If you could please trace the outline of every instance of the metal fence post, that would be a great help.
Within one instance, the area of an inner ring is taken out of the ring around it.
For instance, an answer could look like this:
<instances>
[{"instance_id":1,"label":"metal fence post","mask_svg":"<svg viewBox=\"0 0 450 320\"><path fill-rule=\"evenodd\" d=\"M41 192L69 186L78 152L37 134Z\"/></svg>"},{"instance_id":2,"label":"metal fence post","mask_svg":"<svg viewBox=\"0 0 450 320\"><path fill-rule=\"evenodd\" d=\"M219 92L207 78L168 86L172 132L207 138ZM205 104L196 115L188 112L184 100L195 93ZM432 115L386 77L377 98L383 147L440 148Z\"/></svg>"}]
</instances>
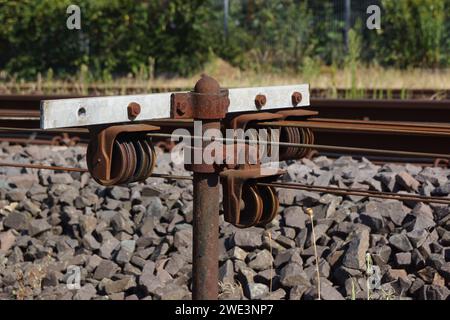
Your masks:
<instances>
[{"instance_id":1,"label":"metal fence post","mask_svg":"<svg viewBox=\"0 0 450 320\"><path fill-rule=\"evenodd\" d=\"M193 206L193 300L216 300L218 296L218 253L219 223L219 186L219 175L214 165L205 164L203 157L200 164L193 163L190 167L193 172L193 191L194 195ZM202 134L209 129L220 129L220 121L225 115L229 103L227 90L221 90L217 80L204 75L196 84L192 93L193 101L193 119L202 121ZM201 141L202 149L211 142ZM194 152L199 150L194 147Z\"/></svg>"}]
</instances>

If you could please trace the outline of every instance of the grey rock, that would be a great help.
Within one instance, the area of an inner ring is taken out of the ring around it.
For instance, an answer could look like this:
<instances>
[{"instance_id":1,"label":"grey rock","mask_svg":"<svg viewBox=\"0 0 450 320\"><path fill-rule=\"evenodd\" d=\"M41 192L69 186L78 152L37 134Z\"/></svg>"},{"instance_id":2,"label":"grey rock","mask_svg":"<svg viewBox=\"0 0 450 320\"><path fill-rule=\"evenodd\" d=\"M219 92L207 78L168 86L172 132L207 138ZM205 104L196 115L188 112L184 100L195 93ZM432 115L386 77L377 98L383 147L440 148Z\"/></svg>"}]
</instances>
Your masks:
<instances>
[{"instance_id":1,"label":"grey rock","mask_svg":"<svg viewBox=\"0 0 450 320\"><path fill-rule=\"evenodd\" d=\"M382 183L388 190L388 191L393 192L395 188L396 182L396 174L393 172L381 172L377 174L377 175Z\"/></svg>"},{"instance_id":2,"label":"grey rock","mask_svg":"<svg viewBox=\"0 0 450 320\"><path fill-rule=\"evenodd\" d=\"M301 229L299 233L297 235L295 239L295 243L297 247L302 248L304 248L305 244L307 239L308 231L305 227L304 229Z\"/></svg>"},{"instance_id":3,"label":"grey rock","mask_svg":"<svg viewBox=\"0 0 450 320\"><path fill-rule=\"evenodd\" d=\"M8 230L8 231L0 233L0 253L8 251L14 244L16 240L16 236L12 230Z\"/></svg>"},{"instance_id":4,"label":"grey rock","mask_svg":"<svg viewBox=\"0 0 450 320\"><path fill-rule=\"evenodd\" d=\"M120 244L120 249L116 257L116 262L120 265L124 265L129 262L135 250L136 245L136 241L134 240L122 240Z\"/></svg>"},{"instance_id":5,"label":"grey rock","mask_svg":"<svg viewBox=\"0 0 450 320\"><path fill-rule=\"evenodd\" d=\"M108 190L111 197L116 200L128 200L130 197L130 193L128 189L123 187L115 186Z\"/></svg>"},{"instance_id":6,"label":"grey rock","mask_svg":"<svg viewBox=\"0 0 450 320\"><path fill-rule=\"evenodd\" d=\"M421 247L424 243L428 236L428 232L424 229L414 229L406 234L412 245L416 248L417 248Z\"/></svg>"},{"instance_id":7,"label":"grey rock","mask_svg":"<svg viewBox=\"0 0 450 320\"><path fill-rule=\"evenodd\" d=\"M51 229L51 225L45 220L47 219L32 219L29 223L28 228L28 232L32 237L40 234Z\"/></svg>"},{"instance_id":8,"label":"grey rock","mask_svg":"<svg viewBox=\"0 0 450 320\"><path fill-rule=\"evenodd\" d=\"M371 249L371 256L376 265L383 265L388 263L392 251L391 248L387 245L379 245L374 248Z\"/></svg>"},{"instance_id":9,"label":"grey rock","mask_svg":"<svg viewBox=\"0 0 450 320\"><path fill-rule=\"evenodd\" d=\"M386 201L381 202L375 201L370 201L365 207L365 211L369 213L379 213L382 217L390 219L396 226L402 226L403 222L407 215L405 211L401 202L397 201L391 201Z\"/></svg>"},{"instance_id":10,"label":"grey rock","mask_svg":"<svg viewBox=\"0 0 450 320\"><path fill-rule=\"evenodd\" d=\"M331 180L333 176L333 173L329 171L322 173L316 180L315 179L314 186L321 186L319 187L329 186Z\"/></svg>"},{"instance_id":11,"label":"grey rock","mask_svg":"<svg viewBox=\"0 0 450 320\"><path fill-rule=\"evenodd\" d=\"M180 300L185 299L189 296L189 292L185 287L181 287L177 285L173 284L167 284L169 285L158 288L155 292L155 296L158 298L162 300Z\"/></svg>"},{"instance_id":12,"label":"grey rock","mask_svg":"<svg viewBox=\"0 0 450 320\"><path fill-rule=\"evenodd\" d=\"M279 278L274 269L269 269L267 270L261 271L256 274L254 278L254 282L262 283L269 286L272 285L272 288L280 286L279 285Z\"/></svg>"},{"instance_id":13,"label":"grey rock","mask_svg":"<svg viewBox=\"0 0 450 320\"><path fill-rule=\"evenodd\" d=\"M247 229L241 229L235 231L232 238L233 244L235 246L242 247L240 248L247 249L254 249L260 247L262 244L262 238L261 233L255 230Z\"/></svg>"},{"instance_id":14,"label":"grey rock","mask_svg":"<svg viewBox=\"0 0 450 320\"><path fill-rule=\"evenodd\" d=\"M167 263L164 268L170 275L174 276L182 269L186 262L181 254L173 254L169 259Z\"/></svg>"},{"instance_id":15,"label":"grey rock","mask_svg":"<svg viewBox=\"0 0 450 320\"><path fill-rule=\"evenodd\" d=\"M285 236L281 235L279 235L276 239L275 241L279 244L285 248L291 248L295 247L295 241Z\"/></svg>"},{"instance_id":16,"label":"grey rock","mask_svg":"<svg viewBox=\"0 0 450 320\"><path fill-rule=\"evenodd\" d=\"M105 285L105 292L109 295L120 292L125 291L131 288L136 286L136 282L134 276L124 276L122 279L114 281L108 281Z\"/></svg>"},{"instance_id":17,"label":"grey rock","mask_svg":"<svg viewBox=\"0 0 450 320\"><path fill-rule=\"evenodd\" d=\"M264 300L276 300L276 301L280 300L284 300L286 296L286 292L284 289L280 288L275 291L271 292L266 296L261 299ZM292 288L291 291L293 290Z\"/></svg>"},{"instance_id":18,"label":"grey rock","mask_svg":"<svg viewBox=\"0 0 450 320\"><path fill-rule=\"evenodd\" d=\"M450 248L446 248L443 250L443 254L445 261L450 262Z\"/></svg>"},{"instance_id":19,"label":"grey rock","mask_svg":"<svg viewBox=\"0 0 450 320\"><path fill-rule=\"evenodd\" d=\"M22 203L23 208L32 214L34 217L38 215L41 211L40 206L34 203L30 200L29 199L25 199Z\"/></svg>"},{"instance_id":20,"label":"grey rock","mask_svg":"<svg viewBox=\"0 0 450 320\"><path fill-rule=\"evenodd\" d=\"M281 284L285 287L292 287L300 285L308 286L310 283L306 274L300 265L296 263L288 263L280 272L280 280Z\"/></svg>"},{"instance_id":21,"label":"grey rock","mask_svg":"<svg viewBox=\"0 0 450 320\"><path fill-rule=\"evenodd\" d=\"M220 281L225 284L225 283L234 284L234 269L233 262L230 260L226 260L224 264L219 268L219 281Z\"/></svg>"},{"instance_id":22,"label":"grey rock","mask_svg":"<svg viewBox=\"0 0 450 320\"><path fill-rule=\"evenodd\" d=\"M289 299L292 300L301 300L303 297L304 293L308 290L310 286L308 285L298 285L291 288L289 295Z\"/></svg>"},{"instance_id":23,"label":"grey rock","mask_svg":"<svg viewBox=\"0 0 450 320\"><path fill-rule=\"evenodd\" d=\"M231 249L227 251L227 254L230 259L235 259L243 261L246 259L248 253L244 250L236 246Z\"/></svg>"},{"instance_id":24,"label":"grey rock","mask_svg":"<svg viewBox=\"0 0 450 320\"><path fill-rule=\"evenodd\" d=\"M112 255L112 252L119 246L120 242L120 241L113 237L110 237L102 242L99 252L100 256L106 259L110 259Z\"/></svg>"},{"instance_id":25,"label":"grey rock","mask_svg":"<svg viewBox=\"0 0 450 320\"><path fill-rule=\"evenodd\" d=\"M450 244L450 231L444 231L442 235L441 236L440 243L445 246L449 246Z\"/></svg>"},{"instance_id":26,"label":"grey rock","mask_svg":"<svg viewBox=\"0 0 450 320\"><path fill-rule=\"evenodd\" d=\"M190 229L184 229L176 232L174 238L174 245L179 251L182 247L183 248L191 247L192 243L192 229L188 228Z\"/></svg>"},{"instance_id":27,"label":"grey rock","mask_svg":"<svg viewBox=\"0 0 450 320\"><path fill-rule=\"evenodd\" d=\"M26 192L25 190L17 189L13 189L15 190L10 190L7 194L7 199L11 201L12 202L18 202L22 201L26 199Z\"/></svg>"},{"instance_id":28,"label":"grey rock","mask_svg":"<svg viewBox=\"0 0 450 320\"><path fill-rule=\"evenodd\" d=\"M441 267L439 271L442 276L448 281L450 281L450 264L449 262L445 262Z\"/></svg>"},{"instance_id":29,"label":"grey rock","mask_svg":"<svg viewBox=\"0 0 450 320\"><path fill-rule=\"evenodd\" d=\"M370 227L373 232L378 233L383 227L384 229L384 222L383 218L379 212L362 212L360 216L362 223Z\"/></svg>"},{"instance_id":30,"label":"grey rock","mask_svg":"<svg viewBox=\"0 0 450 320\"><path fill-rule=\"evenodd\" d=\"M345 299L342 295L342 294L326 281L322 281L321 286L321 299L324 300L345 300ZM318 296L316 287L315 286L308 289L305 293L305 299L310 300L317 299Z\"/></svg>"},{"instance_id":31,"label":"grey rock","mask_svg":"<svg viewBox=\"0 0 450 320\"><path fill-rule=\"evenodd\" d=\"M426 285L422 287L422 288L419 292L419 299L426 300L446 300L447 298L450 294L450 290L447 288L443 286L431 285Z\"/></svg>"},{"instance_id":32,"label":"grey rock","mask_svg":"<svg viewBox=\"0 0 450 320\"><path fill-rule=\"evenodd\" d=\"M366 229L361 229L355 233L343 258L343 265L350 268L363 270L365 267L365 257L369 247L369 231Z\"/></svg>"},{"instance_id":33,"label":"grey rock","mask_svg":"<svg viewBox=\"0 0 450 320\"><path fill-rule=\"evenodd\" d=\"M31 219L30 215L25 212L21 212L15 211L11 213L4 219L3 224L5 227L17 230L17 231L21 231L27 229L29 220Z\"/></svg>"},{"instance_id":34,"label":"grey rock","mask_svg":"<svg viewBox=\"0 0 450 320\"><path fill-rule=\"evenodd\" d=\"M404 266L402 267L409 266L411 263L411 253L409 252L400 252L395 255L395 261L398 266Z\"/></svg>"},{"instance_id":35,"label":"grey rock","mask_svg":"<svg viewBox=\"0 0 450 320\"><path fill-rule=\"evenodd\" d=\"M286 208L283 213L284 219L286 226L287 226L300 229L305 228L305 222L309 220L309 218L303 211L300 206L292 206L287 208Z\"/></svg>"},{"instance_id":36,"label":"grey rock","mask_svg":"<svg viewBox=\"0 0 450 320\"><path fill-rule=\"evenodd\" d=\"M95 270L94 275L94 279L99 280L101 280L105 278L110 279L119 269L119 268L114 262L107 260L102 260Z\"/></svg>"},{"instance_id":37,"label":"grey rock","mask_svg":"<svg viewBox=\"0 0 450 320\"><path fill-rule=\"evenodd\" d=\"M285 250L277 254L274 263L275 267L278 268L282 267L286 264L292 262L298 263L298 264L302 265L303 263L302 259L300 255L300 250L296 248L292 248L292 249Z\"/></svg>"},{"instance_id":38,"label":"grey rock","mask_svg":"<svg viewBox=\"0 0 450 320\"><path fill-rule=\"evenodd\" d=\"M267 250L261 250L261 251L257 253L252 257L251 258L248 263L248 266L254 270L259 271L265 270L270 268L273 264L273 258L269 251Z\"/></svg>"},{"instance_id":39,"label":"grey rock","mask_svg":"<svg viewBox=\"0 0 450 320\"><path fill-rule=\"evenodd\" d=\"M167 211L167 209L162 203L160 198L158 197L150 197L145 200L146 201L147 213L149 216L160 217Z\"/></svg>"},{"instance_id":40,"label":"grey rock","mask_svg":"<svg viewBox=\"0 0 450 320\"><path fill-rule=\"evenodd\" d=\"M72 184L74 181L70 174L66 173L57 173L49 176L49 182L53 184Z\"/></svg>"},{"instance_id":41,"label":"grey rock","mask_svg":"<svg viewBox=\"0 0 450 320\"><path fill-rule=\"evenodd\" d=\"M420 184L417 180L412 177L408 172L404 171L397 174L396 179L397 183L407 190L410 191L418 191Z\"/></svg>"},{"instance_id":42,"label":"grey rock","mask_svg":"<svg viewBox=\"0 0 450 320\"><path fill-rule=\"evenodd\" d=\"M237 274L237 278L241 284L245 287L248 286L249 283L253 283L256 272L246 266L245 263L239 264L236 261Z\"/></svg>"},{"instance_id":43,"label":"grey rock","mask_svg":"<svg viewBox=\"0 0 450 320\"><path fill-rule=\"evenodd\" d=\"M406 234L401 233L403 234L396 234L392 235L389 239L389 243L395 248L401 251L405 252L413 250L413 248Z\"/></svg>"},{"instance_id":44,"label":"grey rock","mask_svg":"<svg viewBox=\"0 0 450 320\"><path fill-rule=\"evenodd\" d=\"M296 190L288 189L279 189L278 192L278 198L281 205L291 205L295 203L296 199L296 198L299 194L300 193Z\"/></svg>"},{"instance_id":45,"label":"grey rock","mask_svg":"<svg viewBox=\"0 0 450 320\"><path fill-rule=\"evenodd\" d=\"M249 299L254 300L261 299L266 296L269 292L269 287L264 284L260 283L249 283L246 288L246 295L247 295Z\"/></svg>"},{"instance_id":46,"label":"grey rock","mask_svg":"<svg viewBox=\"0 0 450 320\"><path fill-rule=\"evenodd\" d=\"M446 184L438 187L433 190L432 195L435 196L446 196L450 194L450 183L448 183Z\"/></svg>"},{"instance_id":47,"label":"grey rock","mask_svg":"<svg viewBox=\"0 0 450 320\"><path fill-rule=\"evenodd\" d=\"M111 224L115 231L115 232L119 232L124 231L130 234L134 233L133 232L133 223L121 213L117 212L111 219Z\"/></svg>"},{"instance_id":48,"label":"grey rock","mask_svg":"<svg viewBox=\"0 0 450 320\"><path fill-rule=\"evenodd\" d=\"M97 218L93 216L90 216L84 215L79 218L79 223L82 235L90 234L96 229L97 223Z\"/></svg>"},{"instance_id":49,"label":"grey rock","mask_svg":"<svg viewBox=\"0 0 450 320\"><path fill-rule=\"evenodd\" d=\"M85 234L82 241L83 245L90 250L98 250L101 246L99 242L94 238L92 234Z\"/></svg>"},{"instance_id":50,"label":"grey rock","mask_svg":"<svg viewBox=\"0 0 450 320\"><path fill-rule=\"evenodd\" d=\"M75 300L90 300L95 297L97 292L96 291L95 287L92 284L88 283L87 284L81 287L76 293L73 298Z\"/></svg>"},{"instance_id":51,"label":"grey rock","mask_svg":"<svg viewBox=\"0 0 450 320\"><path fill-rule=\"evenodd\" d=\"M436 225L431 208L429 206L422 203L418 203L414 208L411 214L415 217L414 228L412 229L417 230L428 229L435 226Z\"/></svg>"}]
</instances>

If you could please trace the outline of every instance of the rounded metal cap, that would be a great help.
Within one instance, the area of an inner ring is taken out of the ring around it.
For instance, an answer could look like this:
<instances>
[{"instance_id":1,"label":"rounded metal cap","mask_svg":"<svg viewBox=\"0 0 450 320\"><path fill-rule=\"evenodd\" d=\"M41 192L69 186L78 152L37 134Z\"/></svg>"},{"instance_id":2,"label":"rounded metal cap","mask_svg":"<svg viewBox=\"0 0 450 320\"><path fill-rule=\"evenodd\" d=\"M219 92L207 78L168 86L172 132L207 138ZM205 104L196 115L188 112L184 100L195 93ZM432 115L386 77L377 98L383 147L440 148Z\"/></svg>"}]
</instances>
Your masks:
<instances>
[{"instance_id":1,"label":"rounded metal cap","mask_svg":"<svg viewBox=\"0 0 450 320\"><path fill-rule=\"evenodd\" d=\"M197 81L194 88L194 92L199 93L212 94L216 94L220 92L220 86L218 82L213 78L206 75L202 75L201 79Z\"/></svg>"}]
</instances>

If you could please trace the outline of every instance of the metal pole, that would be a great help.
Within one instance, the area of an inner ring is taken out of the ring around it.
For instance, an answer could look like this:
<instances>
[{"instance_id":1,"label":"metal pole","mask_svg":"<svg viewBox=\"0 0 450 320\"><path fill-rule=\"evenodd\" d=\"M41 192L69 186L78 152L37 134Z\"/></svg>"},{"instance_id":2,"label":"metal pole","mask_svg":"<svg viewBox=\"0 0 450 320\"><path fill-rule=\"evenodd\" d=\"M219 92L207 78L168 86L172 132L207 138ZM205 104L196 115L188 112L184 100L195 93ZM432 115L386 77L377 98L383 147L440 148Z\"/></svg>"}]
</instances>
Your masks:
<instances>
[{"instance_id":1,"label":"metal pole","mask_svg":"<svg viewBox=\"0 0 450 320\"><path fill-rule=\"evenodd\" d=\"M351 16L351 0L344 0L345 2L344 6L345 6L344 16L345 24L344 35L344 39L345 51L348 52L349 46L349 39L348 34L350 29L351 21L350 22Z\"/></svg>"},{"instance_id":2,"label":"metal pole","mask_svg":"<svg viewBox=\"0 0 450 320\"><path fill-rule=\"evenodd\" d=\"M194 163L190 167L193 172L193 286L193 300L218 300L218 264L219 258L218 254L219 222L219 174L214 165L206 164L202 156L200 164L195 162L196 157L193 156ZM221 97L221 90L217 81L207 76L203 76L195 86L193 94L193 119L202 121L202 137L206 130L211 129L220 130L220 119L225 116L226 111L221 114L218 110L229 107ZM210 142L203 140L198 142L200 146L194 145L193 149L194 153L200 150L202 155L204 149Z\"/></svg>"},{"instance_id":3,"label":"metal pole","mask_svg":"<svg viewBox=\"0 0 450 320\"><path fill-rule=\"evenodd\" d=\"M229 0L224 0L223 4L224 6L224 34L226 40L228 37L228 24L229 6Z\"/></svg>"},{"instance_id":4,"label":"metal pole","mask_svg":"<svg viewBox=\"0 0 450 320\"><path fill-rule=\"evenodd\" d=\"M193 184L194 198L193 207L194 211L193 220L193 300L216 300L218 296L218 248L219 226L219 179L217 174L210 174L194 173Z\"/></svg>"}]
</instances>

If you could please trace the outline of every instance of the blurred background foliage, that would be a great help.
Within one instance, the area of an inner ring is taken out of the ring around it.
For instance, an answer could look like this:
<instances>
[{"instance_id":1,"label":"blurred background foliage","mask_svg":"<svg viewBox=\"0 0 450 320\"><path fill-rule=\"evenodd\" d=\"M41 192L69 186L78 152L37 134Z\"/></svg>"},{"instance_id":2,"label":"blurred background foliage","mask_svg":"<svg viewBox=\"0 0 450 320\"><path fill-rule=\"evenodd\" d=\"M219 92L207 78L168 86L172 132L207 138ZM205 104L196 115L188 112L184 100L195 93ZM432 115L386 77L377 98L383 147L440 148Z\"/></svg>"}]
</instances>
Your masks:
<instances>
[{"instance_id":1,"label":"blurred background foliage","mask_svg":"<svg viewBox=\"0 0 450 320\"><path fill-rule=\"evenodd\" d=\"M188 76L200 70L209 61L218 57L243 70L313 74L324 68L335 69L355 66L360 64L400 68L446 68L450 63L450 0L360 0L351 2L351 18L347 44L345 40L344 0L317 1L313 0L229 0L227 27L224 22L224 0L22 0L18 1L0 0L0 68L25 79L36 77L38 73L62 78L76 75L96 79L108 80L114 77L131 74L142 78ZM77 4L81 9L81 30L68 30L66 26L67 8L71 4ZM381 30L366 29L367 7L374 3L381 7Z\"/></svg>"}]
</instances>

